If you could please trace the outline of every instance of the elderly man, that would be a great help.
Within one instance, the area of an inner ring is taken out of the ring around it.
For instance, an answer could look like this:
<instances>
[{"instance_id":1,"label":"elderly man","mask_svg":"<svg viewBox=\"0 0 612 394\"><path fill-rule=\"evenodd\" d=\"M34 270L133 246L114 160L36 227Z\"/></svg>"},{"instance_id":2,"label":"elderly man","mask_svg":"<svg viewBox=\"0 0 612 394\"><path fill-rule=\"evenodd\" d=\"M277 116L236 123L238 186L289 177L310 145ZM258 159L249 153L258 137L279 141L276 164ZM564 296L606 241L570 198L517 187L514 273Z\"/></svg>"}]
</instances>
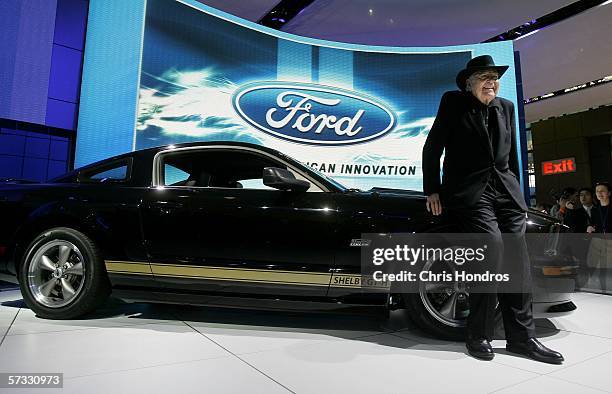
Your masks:
<instances>
[{"instance_id":1,"label":"elderly man","mask_svg":"<svg viewBox=\"0 0 612 394\"><path fill-rule=\"evenodd\" d=\"M427 209L435 215L439 215L446 209L465 233L484 233L501 241L501 233L519 234L521 249L518 254L523 257L510 263L519 265L517 271L522 273L524 288L530 289L530 267L524 237L527 207L523 198L518 181L519 171L517 152L514 107L511 101L497 97L499 89L499 79L509 66L496 66L491 56L485 55L472 58L465 68L458 73L456 81L461 91L450 91L443 94L436 118L425 143L422 156L424 192L427 196ZM535 337L535 330L532 312L532 296L529 289L519 293L501 292L471 293L469 297L469 314L467 320L466 346L469 354L480 359L491 360L495 356L491 344L494 328L494 318L497 298L502 313L507 342L506 349L511 352L522 354L539 361L558 364L564 362L561 354L545 347ZM440 183L440 157L445 152L442 181Z\"/></svg>"}]
</instances>

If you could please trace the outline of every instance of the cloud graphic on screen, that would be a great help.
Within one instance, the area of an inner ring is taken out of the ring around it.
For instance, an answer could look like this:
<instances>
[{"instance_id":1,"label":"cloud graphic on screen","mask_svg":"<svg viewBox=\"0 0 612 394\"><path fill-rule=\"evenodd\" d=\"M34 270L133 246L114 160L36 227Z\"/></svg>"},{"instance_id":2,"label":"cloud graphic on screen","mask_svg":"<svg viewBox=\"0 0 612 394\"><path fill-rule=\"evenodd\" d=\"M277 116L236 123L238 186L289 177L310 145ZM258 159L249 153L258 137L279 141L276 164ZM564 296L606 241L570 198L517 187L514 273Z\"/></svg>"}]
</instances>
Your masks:
<instances>
[{"instance_id":1,"label":"cloud graphic on screen","mask_svg":"<svg viewBox=\"0 0 612 394\"><path fill-rule=\"evenodd\" d=\"M145 132L152 129L158 130L165 140L175 138L179 140L189 139L202 140L228 139L253 141L254 137L248 130L249 126L242 122L236 115L231 104L231 96L236 87L234 83L221 74L215 72L212 66L197 70L178 70L174 68L167 70L160 76L151 74L144 71L140 90L138 119L136 128L138 132Z\"/></svg>"},{"instance_id":2,"label":"cloud graphic on screen","mask_svg":"<svg viewBox=\"0 0 612 394\"><path fill-rule=\"evenodd\" d=\"M393 134L397 137L403 138L421 136L426 136L431 128L436 117L426 117L414 120L408 123L401 123L401 119L406 116L406 111L402 111L395 114L400 118L400 124L393 130Z\"/></svg>"}]
</instances>

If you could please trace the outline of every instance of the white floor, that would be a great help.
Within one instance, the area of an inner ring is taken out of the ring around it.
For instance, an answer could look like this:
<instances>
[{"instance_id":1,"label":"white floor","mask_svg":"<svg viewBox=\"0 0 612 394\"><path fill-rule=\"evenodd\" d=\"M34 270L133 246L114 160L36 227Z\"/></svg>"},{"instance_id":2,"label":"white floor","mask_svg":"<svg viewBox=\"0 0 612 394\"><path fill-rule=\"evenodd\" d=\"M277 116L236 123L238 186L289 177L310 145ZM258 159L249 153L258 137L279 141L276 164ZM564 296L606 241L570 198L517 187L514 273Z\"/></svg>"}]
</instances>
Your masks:
<instances>
[{"instance_id":1,"label":"white floor","mask_svg":"<svg viewBox=\"0 0 612 394\"><path fill-rule=\"evenodd\" d=\"M403 312L394 312L390 321L383 323L368 317L220 309L142 304L125 304L113 299L91 319L76 321L51 321L38 318L22 304L19 290L0 291L0 372L64 372L64 392L75 393L327 393L556 393L612 393L612 296L578 293L573 300L579 308L570 316L538 321L538 335L542 342L564 354L566 362L559 366L540 363L504 352L504 340L495 340L496 358L490 362L476 360L468 356L462 343L432 339L413 327ZM32 389L0 389L7 393L32 392ZM46 388L45 393L61 391Z\"/></svg>"}]
</instances>

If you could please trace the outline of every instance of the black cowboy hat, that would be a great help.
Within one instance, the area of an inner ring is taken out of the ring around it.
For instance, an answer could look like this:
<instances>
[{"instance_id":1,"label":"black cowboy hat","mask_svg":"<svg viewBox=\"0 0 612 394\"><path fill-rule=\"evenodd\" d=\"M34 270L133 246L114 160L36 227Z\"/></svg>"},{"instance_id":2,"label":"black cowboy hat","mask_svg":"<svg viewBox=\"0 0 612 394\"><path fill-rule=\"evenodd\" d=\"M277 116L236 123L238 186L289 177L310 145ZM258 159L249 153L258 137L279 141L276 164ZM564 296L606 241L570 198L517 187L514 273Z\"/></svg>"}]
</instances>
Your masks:
<instances>
[{"instance_id":1,"label":"black cowboy hat","mask_svg":"<svg viewBox=\"0 0 612 394\"><path fill-rule=\"evenodd\" d=\"M466 88L466 80L474 73L479 71L488 70L493 70L497 71L500 77L502 76L509 67L510 66L497 66L490 55L482 55L474 58L469 61L468 62L465 69L461 70L457 75L456 80L457 86L464 92Z\"/></svg>"}]
</instances>

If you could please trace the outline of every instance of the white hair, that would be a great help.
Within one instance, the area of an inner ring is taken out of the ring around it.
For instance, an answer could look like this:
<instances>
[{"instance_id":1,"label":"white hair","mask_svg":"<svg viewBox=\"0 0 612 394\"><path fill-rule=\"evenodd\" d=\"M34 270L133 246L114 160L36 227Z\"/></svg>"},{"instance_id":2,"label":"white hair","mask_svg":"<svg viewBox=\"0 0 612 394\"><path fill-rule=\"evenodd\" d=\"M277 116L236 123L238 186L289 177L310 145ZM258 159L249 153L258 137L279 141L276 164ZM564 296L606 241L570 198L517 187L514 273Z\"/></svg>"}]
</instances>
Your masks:
<instances>
[{"instance_id":1,"label":"white hair","mask_svg":"<svg viewBox=\"0 0 612 394\"><path fill-rule=\"evenodd\" d=\"M474 80L475 77L477 73L472 73L466 80L466 84L465 89L467 92L471 92Z\"/></svg>"}]
</instances>

